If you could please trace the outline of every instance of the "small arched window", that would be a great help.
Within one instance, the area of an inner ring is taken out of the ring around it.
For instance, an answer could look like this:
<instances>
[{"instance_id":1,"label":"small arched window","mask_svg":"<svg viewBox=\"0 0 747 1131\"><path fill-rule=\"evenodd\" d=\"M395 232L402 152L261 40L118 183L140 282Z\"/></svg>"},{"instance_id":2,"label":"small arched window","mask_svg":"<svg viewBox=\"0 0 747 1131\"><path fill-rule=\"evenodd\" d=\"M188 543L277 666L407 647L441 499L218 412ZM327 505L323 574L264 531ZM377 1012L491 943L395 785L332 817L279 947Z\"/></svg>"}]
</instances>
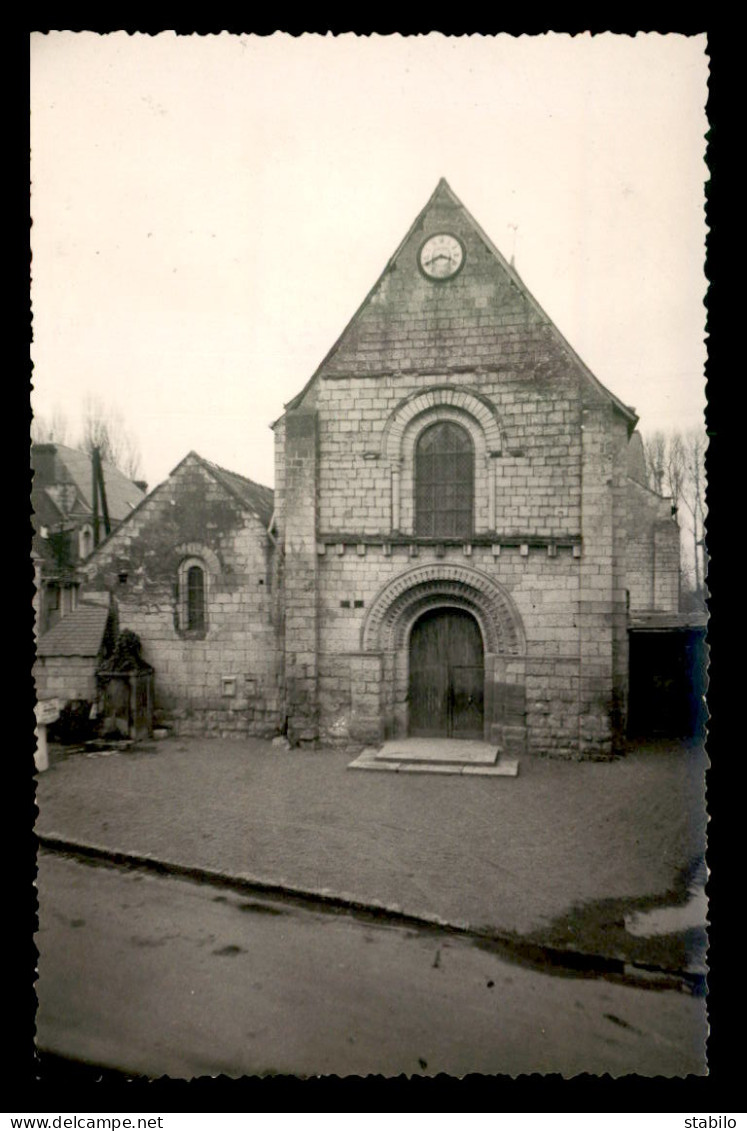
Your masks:
<instances>
[{"instance_id":1,"label":"small arched window","mask_svg":"<svg viewBox=\"0 0 747 1131\"><path fill-rule=\"evenodd\" d=\"M205 624L205 582L203 569L197 565L191 565L187 572L187 618L186 629L191 630L204 630Z\"/></svg>"},{"instance_id":2,"label":"small arched window","mask_svg":"<svg viewBox=\"0 0 747 1131\"><path fill-rule=\"evenodd\" d=\"M84 559L90 555L94 549L93 540L93 529L88 525L83 525L79 531L79 558Z\"/></svg>"},{"instance_id":3,"label":"small arched window","mask_svg":"<svg viewBox=\"0 0 747 1131\"><path fill-rule=\"evenodd\" d=\"M415 454L415 534L424 537L470 537L473 531L474 487L474 450L471 437L464 428L450 421L442 421L425 429L418 439Z\"/></svg>"},{"instance_id":4,"label":"small arched window","mask_svg":"<svg viewBox=\"0 0 747 1131\"><path fill-rule=\"evenodd\" d=\"M189 559L182 562L179 569L178 599L179 607L179 627L181 631L193 634L204 634L207 628L207 573L203 562L195 559Z\"/></svg>"}]
</instances>

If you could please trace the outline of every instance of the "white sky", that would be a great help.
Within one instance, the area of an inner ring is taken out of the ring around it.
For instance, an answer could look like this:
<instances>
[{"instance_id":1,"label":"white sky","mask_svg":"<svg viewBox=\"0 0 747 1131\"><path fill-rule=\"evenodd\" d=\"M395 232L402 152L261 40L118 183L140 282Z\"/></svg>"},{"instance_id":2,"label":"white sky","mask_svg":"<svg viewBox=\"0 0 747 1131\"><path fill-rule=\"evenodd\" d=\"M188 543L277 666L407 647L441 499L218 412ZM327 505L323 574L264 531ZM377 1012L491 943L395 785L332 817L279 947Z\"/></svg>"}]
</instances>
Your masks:
<instances>
[{"instance_id":1,"label":"white sky","mask_svg":"<svg viewBox=\"0 0 747 1131\"><path fill-rule=\"evenodd\" d=\"M601 381L641 415L640 429L704 426L704 310L706 37L677 35L496 37L212 36L55 33L31 35L34 364L34 408L44 416L59 407L75 427L88 393L117 407L140 444L144 476L153 487L191 450L261 482L273 484L272 422L305 383L364 298L442 175L507 258L515 248L517 269L537 300Z\"/></svg>"}]
</instances>

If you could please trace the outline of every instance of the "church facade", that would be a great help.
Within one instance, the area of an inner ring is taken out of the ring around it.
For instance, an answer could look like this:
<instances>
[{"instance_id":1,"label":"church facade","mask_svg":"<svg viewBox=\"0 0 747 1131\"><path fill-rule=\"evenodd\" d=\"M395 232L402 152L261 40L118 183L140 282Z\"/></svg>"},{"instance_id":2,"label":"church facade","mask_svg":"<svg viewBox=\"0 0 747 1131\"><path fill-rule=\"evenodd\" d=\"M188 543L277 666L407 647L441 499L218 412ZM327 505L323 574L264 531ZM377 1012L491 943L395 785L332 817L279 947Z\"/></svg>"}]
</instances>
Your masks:
<instances>
[{"instance_id":1,"label":"church facade","mask_svg":"<svg viewBox=\"0 0 747 1131\"><path fill-rule=\"evenodd\" d=\"M600 384L563 337L443 179L344 333L275 426L277 448L275 514L282 564L284 624L282 637L287 733L293 743L349 740L371 743L405 735L482 738L516 754L527 750L571 757L605 756L619 746L625 728L628 688L628 623L632 597L662 612L677 612L679 532L666 502L659 500L644 537L635 536L637 508L653 509L632 497L629 464L637 415Z\"/></svg>"},{"instance_id":2,"label":"church facade","mask_svg":"<svg viewBox=\"0 0 747 1131\"><path fill-rule=\"evenodd\" d=\"M89 589L116 594L120 625L140 633L145 659L155 668L156 698L180 732L285 734L293 745L373 744L407 735L483 739L512 754L531 752L571 758L607 756L619 748L625 733L629 686L629 635L633 617L677 617L679 589L679 531L668 502L647 489L636 413L607 390L587 368L443 179L352 320L310 380L275 423L276 481L273 493L191 455L89 559Z\"/></svg>"}]
</instances>

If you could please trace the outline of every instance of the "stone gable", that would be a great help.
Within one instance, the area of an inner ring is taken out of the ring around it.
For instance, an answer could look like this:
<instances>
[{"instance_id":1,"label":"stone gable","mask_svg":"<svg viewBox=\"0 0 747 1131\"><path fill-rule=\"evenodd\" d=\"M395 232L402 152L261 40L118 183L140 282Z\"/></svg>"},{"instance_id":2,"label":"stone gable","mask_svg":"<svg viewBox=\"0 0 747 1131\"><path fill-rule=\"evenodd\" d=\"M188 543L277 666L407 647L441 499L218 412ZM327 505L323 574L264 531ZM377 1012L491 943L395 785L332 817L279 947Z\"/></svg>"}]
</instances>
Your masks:
<instances>
[{"instance_id":1,"label":"stone gable","mask_svg":"<svg viewBox=\"0 0 747 1131\"><path fill-rule=\"evenodd\" d=\"M279 730L281 689L273 592L273 548L266 531L267 490L235 489L240 478L215 475L211 465L192 453L151 493L129 520L102 545L86 566L89 592L113 593L119 609L120 627L134 630L142 640L144 657L155 669L156 709L182 733L196 732L274 734ZM195 629L184 622L186 569L193 564L202 571L204 586L203 622Z\"/></svg>"},{"instance_id":2,"label":"stone gable","mask_svg":"<svg viewBox=\"0 0 747 1131\"><path fill-rule=\"evenodd\" d=\"M626 560L627 450L636 415L600 385L557 331L517 275L442 180L353 320L276 427L276 515L285 571L283 644L289 735L293 741L372 741L407 734L414 686L409 677L409 631L431 610L452 608L475 618L483 641L484 685L480 693L485 739L511 749L576 757L608 755L620 740L625 719L627 686ZM419 445L425 430L441 422L457 426L473 459L470 531L457 538L419 536L416 497ZM428 238L443 232L461 247L461 266L451 278L429 279L419 258ZM373 616L390 626L384 636L367 628ZM506 642L521 639L519 651Z\"/></svg>"}]
</instances>

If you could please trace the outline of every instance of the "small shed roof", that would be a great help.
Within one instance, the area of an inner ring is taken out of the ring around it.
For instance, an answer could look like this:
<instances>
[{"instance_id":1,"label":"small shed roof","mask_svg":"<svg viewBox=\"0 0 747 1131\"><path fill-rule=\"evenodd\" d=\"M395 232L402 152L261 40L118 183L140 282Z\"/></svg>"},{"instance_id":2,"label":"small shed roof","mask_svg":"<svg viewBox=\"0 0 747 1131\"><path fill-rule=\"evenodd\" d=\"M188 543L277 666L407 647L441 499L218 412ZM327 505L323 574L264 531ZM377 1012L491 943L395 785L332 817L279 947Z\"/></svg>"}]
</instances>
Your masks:
<instances>
[{"instance_id":1,"label":"small shed roof","mask_svg":"<svg viewBox=\"0 0 747 1131\"><path fill-rule=\"evenodd\" d=\"M707 613L697 611L681 612L641 611L630 615L629 622L629 629L636 631L666 631L700 629L705 629L708 621Z\"/></svg>"},{"instance_id":2,"label":"small shed roof","mask_svg":"<svg viewBox=\"0 0 747 1131\"><path fill-rule=\"evenodd\" d=\"M82 604L71 613L60 620L46 633L40 639L37 646L38 657L68 656L73 657L97 657L102 650L110 612L106 606Z\"/></svg>"}]
</instances>

